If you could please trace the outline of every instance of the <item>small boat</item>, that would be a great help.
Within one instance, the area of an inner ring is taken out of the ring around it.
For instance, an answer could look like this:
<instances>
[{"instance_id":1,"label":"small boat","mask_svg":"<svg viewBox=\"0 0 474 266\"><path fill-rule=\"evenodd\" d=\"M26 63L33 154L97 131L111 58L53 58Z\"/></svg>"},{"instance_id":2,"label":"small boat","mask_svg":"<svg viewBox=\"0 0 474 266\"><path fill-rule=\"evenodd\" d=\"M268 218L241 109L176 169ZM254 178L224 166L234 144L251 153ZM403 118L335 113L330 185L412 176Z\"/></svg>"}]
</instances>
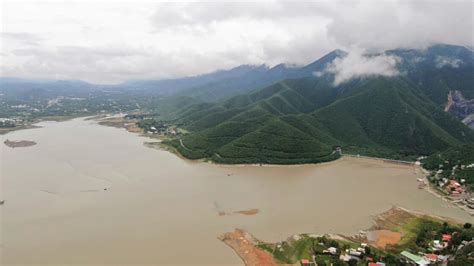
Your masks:
<instances>
[{"instance_id":1,"label":"small boat","mask_svg":"<svg viewBox=\"0 0 474 266\"><path fill-rule=\"evenodd\" d=\"M424 182L424 179L420 178L417 178L417 181L422 182Z\"/></svg>"}]
</instances>

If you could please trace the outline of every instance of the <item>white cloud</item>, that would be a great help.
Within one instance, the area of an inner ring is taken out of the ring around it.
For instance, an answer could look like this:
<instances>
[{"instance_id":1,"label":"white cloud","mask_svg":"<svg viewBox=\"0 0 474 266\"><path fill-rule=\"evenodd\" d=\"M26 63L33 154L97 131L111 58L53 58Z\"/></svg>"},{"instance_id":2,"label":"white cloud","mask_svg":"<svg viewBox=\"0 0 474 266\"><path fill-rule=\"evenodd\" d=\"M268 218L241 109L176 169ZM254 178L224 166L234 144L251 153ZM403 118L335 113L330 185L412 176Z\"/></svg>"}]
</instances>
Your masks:
<instances>
[{"instance_id":1,"label":"white cloud","mask_svg":"<svg viewBox=\"0 0 474 266\"><path fill-rule=\"evenodd\" d=\"M371 52L400 47L419 48L438 42L473 46L473 2L469 0L443 1L368 0L362 1L331 0L295 2L285 1L205 2L157 3L147 0L130 1L98 0L85 0L80 2L51 0L47 2L39 0L2 0L1 51L0 56L2 76L81 79L103 83L118 82L129 79L156 78L166 78L198 74L244 64L310 63L331 50L338 48L345 50L355 46Z\"/></svg>"},{"instance_id":2,"label":"white cloud","mask_svg":"<svg viewBox=\"0 0 474 266\"><path fill-rule=\"evenodd\" d=\"M442 56L438 56L435 61L436 61L436 66L437 68L441 68L447 66L454 68L458 68L463 62L462 60L457 58L453 58Z\"/></svg>"},{"instance_id":3,"label":"white cloud","mask_svg":"<svg viewBox=\"0 0 474 266\"><path fill-rule=\"evenodd\" d=\"M338 85L354 78L358 78L372 76L388 76L390 77L398 75L397 64L401 59L395 56L391 56L383 54L379 55L367 55L358 49L354 49L344 57L336 59L329 64L324 72L330 73L334 74L334 85ZM321 75L321 73L316 73L316 75Z\"/></svg>"}]
</instances>

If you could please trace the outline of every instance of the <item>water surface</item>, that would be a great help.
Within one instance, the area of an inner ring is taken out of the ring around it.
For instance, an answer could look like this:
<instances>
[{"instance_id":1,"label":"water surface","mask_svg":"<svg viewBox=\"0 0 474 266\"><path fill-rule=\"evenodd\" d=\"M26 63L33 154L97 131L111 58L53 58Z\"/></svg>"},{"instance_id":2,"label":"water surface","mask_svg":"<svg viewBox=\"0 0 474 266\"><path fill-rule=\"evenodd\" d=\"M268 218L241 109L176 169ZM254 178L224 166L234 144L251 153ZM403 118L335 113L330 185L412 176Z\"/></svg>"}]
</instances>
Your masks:
<instances>
[{"instance_id":1,"label":"water surface","mask_svg":"<svg viewBox=\"0 0 474 266\"><path fill-rule=\"evenodd\" d=\"M371 226L373 216L395 205L432 214L473 222L473 218L461 210L417 188L416 178L421 176L421 171L411 166L401 166L370 160L345 158L326 164L298 166L226 166L186 161L168 152L144 147L143 142L149 140L121 129L99 126L93 121L77 119L65 122L43 122L41 128L18 131L1 136L0 154L1 196L7 202L0 208L2 223L2 259L4 264L22 263L49 264L147 264L240 265L241 261L232 250L216 239L219 234L238 228L246 229L262 240L279 241L293 234L305 232L352 234ZM5 139L16 140L34 140L38 145L12 149L2 144ZM231 212L253 208L259 209L259 213L253 216L235 215L219 216L218 211Z\"/></svg>"}]
</instances>

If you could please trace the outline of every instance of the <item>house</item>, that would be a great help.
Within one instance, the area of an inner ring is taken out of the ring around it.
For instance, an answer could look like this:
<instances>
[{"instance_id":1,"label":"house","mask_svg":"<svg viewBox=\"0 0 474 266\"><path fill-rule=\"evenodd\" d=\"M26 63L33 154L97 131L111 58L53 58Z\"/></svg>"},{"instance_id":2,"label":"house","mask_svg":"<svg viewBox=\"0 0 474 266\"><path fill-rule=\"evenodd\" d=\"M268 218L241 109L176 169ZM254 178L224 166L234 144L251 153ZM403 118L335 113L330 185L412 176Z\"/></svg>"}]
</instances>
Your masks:
<instances>
[{"instance_id":1,"label":"house","mask_svg":"<svg viewBox=\"0 0 474 266\"><path fill-rule=\"evenodd\" d=\"M337 249L335 247L331 247L327 249L328 253L333 254L331 255L335 255L337 253Z\"/></svg>"},{"instance_id":2,"label":"house","mask_svg":"<svg viewBox=\"0 0 474 266\"><path fill-rule=\"evenodd\" d=\"M385 263L381 262L375 262L377 263L371 262L370 263L369 261L368 266L385 266Z\"/></svg>"},{"instance_id":3,"label":"house","mask_svg":"<svg viewBox=\"0 0 474 266\"><path fill-rule=\"evenodd\" d=\"M309 266L310 264L308 263L310 263L308 259L301 259L301 265L304 266Z\"/></svg>"},{"instance_id":4,"label":"house","mask_svg":"<svg viewBox=\"0 0 474 266\"><path fill-rule=\"evenodd\" d=\"M455 180L449 180L449 184L448 187L452 187L456 188L461 186L462 185Z\"/></svg>"},{"instance_id":5,"label":"house","mask_svg":"<svg viewBox=\"0 0 474 266\"><path fill-rule=\"evenodd\" d=\"M452 236L449 234L443 234L442 237L442 241L448 242L451 241Z\"/></svg>"},{"instance_id":6,"label":"house","mask_svg":"<svg viewBox=\"0 0 474 266\"><path fill-rule=\"evenodd\" d=\"M445 242L441 243L440 240L434 240L432 245L432 247L433 245L432 250L436 251L441 250L447 247L447 243Z\"/></svg>"},{"instance_id":7,"label":"house","mask_svg":"<svg viewBox=\"0 0 474 266\"><path fill-rule=\"evenodd\" d=\"M342 255L341 253L340 258L340 260L342 260L346 262L347 262L352 259L352 256L351 256L347 254Z\"/></svg>"},{"instance_id":8,"label":"house","mask_svg":"<svg viewBox=\"0 0 474 266\"><path fill-rule=\"evenodd\" d=\"M362 257L362 253L356 250L351 248L349 251L349 253L351 256L360 257L358 258Z\"/></svg>"},{"instance_id":9,"label":"house","mask_svg":"<svg viewBox=\"0 0 474 266\"><path fill-rule=\"evenodd\" d=\"M447 255L438 255L438 261L443 263L446 262L447 262L449 256Z\"/></svg>"},{"instance_id":10,"label":"house","mask_svg":"<svg viewBox=\"0 0 474 266\"><path fill-rule=\"evenodd\" d=\"M402 251L401 254L402 258L406 264L407 263L413 265L429 265L430 263L430 262L419 256L411 253L407 251Z\"/></svg>"},{"instance_id":11,"label":"house","mask_svg":"<svg viewBox=\"0 0 474 266\"><path fill-rule=\"evenodd\" d=\"M424 255L425 259L426 259L432 262L437 262L438 260L438 255L437 255L433 253L428 253Z\"/></svg>"}]
</instances>

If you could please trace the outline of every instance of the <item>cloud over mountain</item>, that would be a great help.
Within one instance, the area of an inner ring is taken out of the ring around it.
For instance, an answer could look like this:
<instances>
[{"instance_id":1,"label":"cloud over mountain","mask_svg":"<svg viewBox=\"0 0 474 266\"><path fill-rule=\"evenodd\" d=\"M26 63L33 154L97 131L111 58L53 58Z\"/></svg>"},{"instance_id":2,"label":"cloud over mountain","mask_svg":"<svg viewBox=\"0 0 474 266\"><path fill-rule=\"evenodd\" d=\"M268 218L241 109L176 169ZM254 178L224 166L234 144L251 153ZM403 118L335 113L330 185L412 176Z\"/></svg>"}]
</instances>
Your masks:
<instances>
[{"instance_id":1,"label":"cloud over mountain","mask_svg":"<svg viewBox=\"0 0 474 266\"><path fill-rule=\"evenodd\" d=\"M152 78L156 79L199 74L242 64L266 64L273 65L283 63L306 64L336 48L347 50L353 47L371 52L400 47L421 48L437 42L473 46L473 30L472 1L411 1L397 0L375 1L321 1L293 2L287 1L227 2L157 3L125 0L120 2L105 0L68 3L35 1L5 0L2 4L4 17L1 31L2 51L0 58L2 62L2 75L43 78L81 79L104 83L135 79ZM74 55L66 51L74 46ZM69 64L72 56L75 65Z\"/></svg>"},{"instance_id":2,"label":"cloud over mountain","mask_svg":"<svg viewBox=\"0 0 474 266\"><path fill-rule=\"evenodd\" d=\"M395 56L387 55L383 54L379 55L366 55L360 50L353 50L346 56L341 58L337 58L328 65L325 72L334 74L335 76L334 84L338 85L351 79L356 78L379 75L382 76L394 76L399 74L399 73L396 67L398 62L402 59Z\"/></svg>"}]
</instances>

